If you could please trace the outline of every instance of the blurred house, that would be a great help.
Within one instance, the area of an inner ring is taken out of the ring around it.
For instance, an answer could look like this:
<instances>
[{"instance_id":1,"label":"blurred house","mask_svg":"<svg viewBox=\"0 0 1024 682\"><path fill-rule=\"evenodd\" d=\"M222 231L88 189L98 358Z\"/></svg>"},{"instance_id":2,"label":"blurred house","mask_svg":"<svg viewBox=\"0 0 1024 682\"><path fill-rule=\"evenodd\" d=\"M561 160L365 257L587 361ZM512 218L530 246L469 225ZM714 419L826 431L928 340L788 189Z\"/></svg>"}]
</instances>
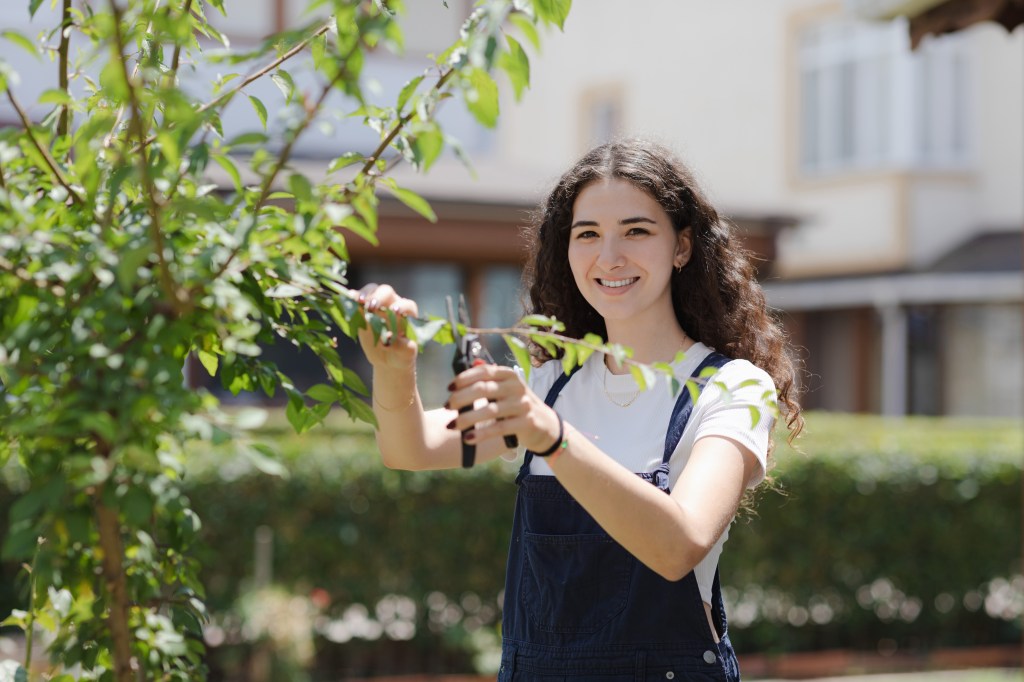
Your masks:
<instances>
[{"instance_id":1,"label":"blurred house","mask_svg":"<svg viewBox=\"0 0 1024 682\"><path fill-rule=\"evenodd\" d=\"M443 295L466 291L479 326L509 325L517 318L523 245L519 229L561 172L592 145L623 134L656 138L680 153L759 259L759 270L771 304L779 310L806 365L807 408L892 414L1014 415L1024 412L1024 277L1021 266L1024 187L1024 34L987 21L935 38L907 17L939 3L923 0L743 0L714 4L695 0L576 1L563 33L548 32L539 53L531 51L531 88L514 104L502 77L502 111L497 130L482 130L456 100L445 104L441 122L474 162L474 174L447 153L425 177L399 167L398 181L430 198L440 219L432 225L384 197L377 248L351 238L351 284L385 280L420 300L423 311L442 315ZM429 63L426 56L453 41L472 1L406 0L406 58L374 53L365 70L385 101ZM228 0L223 29L236 45L255 42L268 33L307 22L302 0ZM373 149L377 136L340 116L302 139L296 164L316 173L341 151ZM47 87L52 65L11 57L22 74L23 102ZM430 385L445 386L449 351L441 348L421 368L429 402ZM225 128L238 132L260 125L248 102L239 101L224 118ZM26 25L24 6L0 9L0 24ZM269 103L281 101L272 83L261 83L249 92ZM200 88L215 74L208 70L190 76ZM13 118L0 104L0 124ZM1018 1L989 3L1013 9Z\"/></svg>"}]
</instances>

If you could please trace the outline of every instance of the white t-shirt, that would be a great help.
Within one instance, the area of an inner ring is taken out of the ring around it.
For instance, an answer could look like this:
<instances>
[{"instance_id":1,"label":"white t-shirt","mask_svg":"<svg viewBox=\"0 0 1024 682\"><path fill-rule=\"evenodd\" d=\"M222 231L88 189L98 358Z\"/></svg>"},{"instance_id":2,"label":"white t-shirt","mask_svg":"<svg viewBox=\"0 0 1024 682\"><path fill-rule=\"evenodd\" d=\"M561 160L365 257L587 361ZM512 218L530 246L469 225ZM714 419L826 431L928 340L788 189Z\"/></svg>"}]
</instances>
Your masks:
<instances>
[{"instance_id":1,"label":"white t-shirt","mask_svg":"<svg viewBox=\"0 0 1024 682\"><path fill-rule=\"evenodd\" d=\"M654 386L636 396L638 387L631 374L615 375L607 370L601 354L593 354L563 387L554 405L559 414L580 434L590 439L598 448L631 471L652 472L661 465L669 422L676 398L670 394L668 378L659 372ZM754 486L764 478L768 441L773 422L770 404L775 398L774 384L767 373L744 360L732 360L713 376L704 387L670 460L670 487L674 485L686 464L695 441L704 436L724 436L739 442L754 453L761 465L761 472L750 485ZM714 575L723 546L728 536L727 528L704 560L694 569L702 598L710 604ZM563 370L560 361L550 361L531 370L528 385L542 400ZM684 382L712 350L697 342L673 368L677 380ZM554 475L542 457L532 459L530 474ZM635 399L627 408L613 403L606 391L621 405ZM759 416L757 423L753 424L755 411Z\"/></svg>"}]
</instances>

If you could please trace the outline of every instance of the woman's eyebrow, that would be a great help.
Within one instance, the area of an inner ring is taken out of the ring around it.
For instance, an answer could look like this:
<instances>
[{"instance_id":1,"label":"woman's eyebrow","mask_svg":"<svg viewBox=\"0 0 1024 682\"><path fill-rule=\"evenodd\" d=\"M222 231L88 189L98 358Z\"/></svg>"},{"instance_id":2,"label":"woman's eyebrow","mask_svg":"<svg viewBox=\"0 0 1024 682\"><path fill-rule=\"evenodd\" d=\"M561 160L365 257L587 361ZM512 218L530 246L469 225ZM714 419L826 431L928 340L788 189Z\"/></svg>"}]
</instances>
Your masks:
<instances>
[{"instance_id":1,"label":"woman's eyebrow","mask_svg":"<svg viewBox=\"0 0 1024 682\"><path fill-rule=\"evenodd\" d=\"M657 224L655 220L649 218L644 216L637 216L635 217L627 218L620 221L620 225L628 225L642 223Z\"/></svg>"},{"instance_id":2,"label":"woman's eyebrow","mask_svg":"<svg viewBox=\"0 0 1024 682\"><path fill-rule=\"evenodd\" d=\"M629 225L643 223L653 224L656 225L656 221L644 216L633 216L635 217L626 218L618 222L621 225ZM570 229L574 229L578 227L591 227L600 225L597 221L589 220L580 220L571 224Z\"/></svg>"}]
</instances>

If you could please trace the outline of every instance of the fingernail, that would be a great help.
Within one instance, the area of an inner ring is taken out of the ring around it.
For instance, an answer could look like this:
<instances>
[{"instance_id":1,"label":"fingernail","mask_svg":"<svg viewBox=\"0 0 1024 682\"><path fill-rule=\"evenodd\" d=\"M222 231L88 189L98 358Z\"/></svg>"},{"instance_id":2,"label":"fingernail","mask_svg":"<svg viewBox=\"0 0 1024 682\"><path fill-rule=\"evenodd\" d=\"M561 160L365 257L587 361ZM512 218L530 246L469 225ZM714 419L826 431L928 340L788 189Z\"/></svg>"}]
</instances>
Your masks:
<instances>
[{"instance_id":1,"label":"fingernail","mask_svg":"<svg viewBox=\"0 0 1024 682\"><path fill-rule=\"evenodd\" d=\"M456 386L454 381L453 381L447 386L447 390L450 392L455 390Z\"/></svg>"},{"instance_id":2,"label":"fingernail","mask_svg":"<svg viewBox=\"0 0 1024 682\"><path fill-rule=\"evenodd\" d=\"M450 400L449 400L444 403L443 407L447 409L452 409L450 404Z\"/></svg>"},{"instance_id":3,"label":"fingernail","mask_svg":"<svg viewBox=\"0 0 1024 682\"><path fill-rule=\"evenodd\" d=\"M365 294L360 293L357 298L358 303L363 304L365 303L366 299Z\"/></svg>"},{"instance_id":4,"label":"fingernail","mask_svg":"<svg viewBox=\"0 0 1024 682\"><path fill-rule=\"evenodd\" d=\"M400 308L401 307L399 303L394 303L390 308L391 311L397 313L399 312Z\"/></svg>"},{"instance_id":5,"label":"fingernail","mask_svg":"<svg viewBox=\"0 0 1024 682\"><path fill-rule=\"evenodd\" d=\"M379 307L379 302L376 298L372 298L368 304L368 308L371 310L375 310Z\"/></svg>"},{"instance_id":6,"label":"fingernail","mask_svg":"<svg viewBox=\"0 0 1024 682\"><path fill-rule=\"evenodd\" d=\"M464 432L463 437L464 442L470 444L474 443L476 439L476 435L474 431L471 430Z\"/></svg>"},{"instance_id":7,"label":"fingernail","mask_svg":"<svg viewBox=\"0 0 1024 682\"><path fill-rule=\"evenodd\" d=\"M456 426L455 428L456 421L454 418L453 420L449 422L446 426L447 429L451 430L455 430Z\"/></svg>"}]
</instances>

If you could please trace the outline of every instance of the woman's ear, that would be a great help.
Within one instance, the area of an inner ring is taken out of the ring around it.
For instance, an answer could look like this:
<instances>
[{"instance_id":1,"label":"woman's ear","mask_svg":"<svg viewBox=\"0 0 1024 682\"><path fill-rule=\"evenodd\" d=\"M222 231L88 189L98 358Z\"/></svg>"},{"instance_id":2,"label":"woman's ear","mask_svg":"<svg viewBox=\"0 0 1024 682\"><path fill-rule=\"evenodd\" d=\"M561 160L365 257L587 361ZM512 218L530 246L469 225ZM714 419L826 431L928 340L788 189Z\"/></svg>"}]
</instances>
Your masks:
<instances>
[{"instance_id":1,"label":"woman's ear","mask_svg":"<svg viewBox=\"0 0 1024 682\"><path fill-rule=\"evenodd\" d=\"M691 227L686 227L677 234L677 243L673 261L673 265L676 270L680 270L689 262L692 251L692 236L693 232Z\"/></svg>"}]
</instances>

